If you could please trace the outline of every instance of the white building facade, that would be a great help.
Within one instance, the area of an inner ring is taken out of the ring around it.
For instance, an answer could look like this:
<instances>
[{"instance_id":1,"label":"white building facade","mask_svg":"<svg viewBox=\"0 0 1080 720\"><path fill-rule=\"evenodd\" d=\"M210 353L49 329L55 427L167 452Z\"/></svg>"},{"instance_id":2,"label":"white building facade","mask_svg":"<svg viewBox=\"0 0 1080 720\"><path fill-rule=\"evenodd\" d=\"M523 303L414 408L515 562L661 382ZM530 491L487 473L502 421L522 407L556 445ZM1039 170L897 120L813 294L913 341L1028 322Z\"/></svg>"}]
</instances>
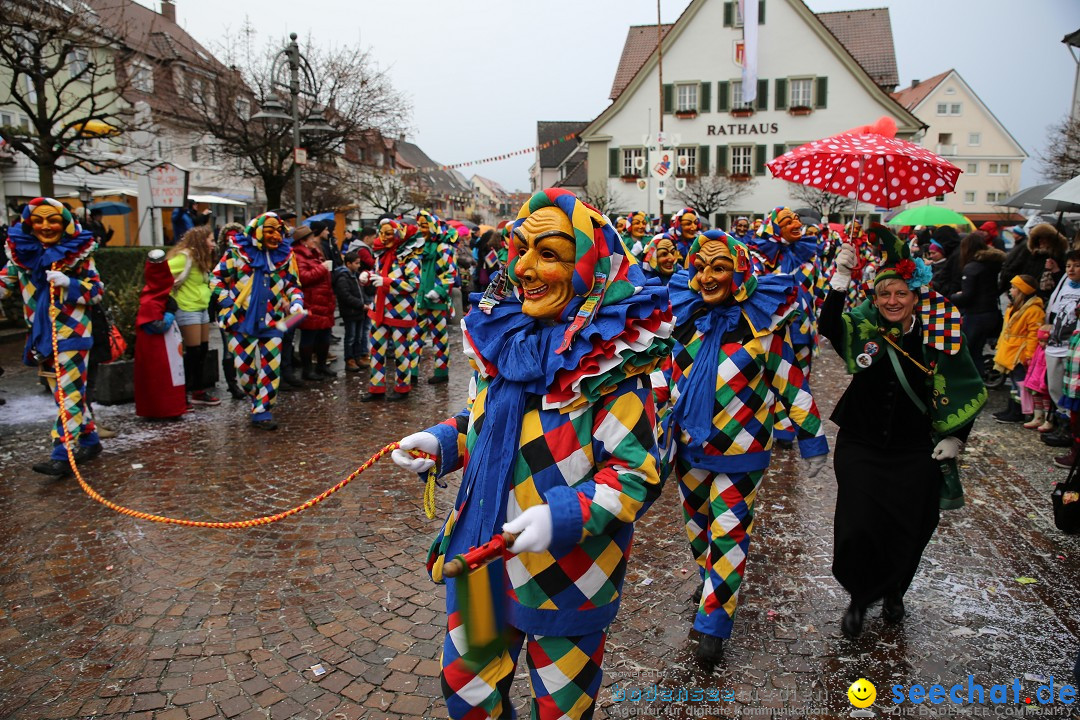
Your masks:
<instances>
[{"instance_id":1,"label":"white building facade","mask_svg":"<svg viewBox=\"0 0 1080 720\"><path fill-rule=\"evenodd\" d=\"M924 125L883 90L801 0L769 0L759 3L758 96L749 106L741 103L742 66L737 63L744 37L736 4L719 0L693 0L663 38L663 93L654 49L609 107L581 133L588 146L588 183L606 182L624 210L643 209L655 215L660 209L657 179L648 173L658 158L649 156L644 137L656 135L662 110L666 135L678 144L672 148L676 175L684 177L725 175L742 182L754 181L749 192L708 219L712 226L726 228L737 215L762 215L777 206L805 204L790 197L791 185L771 177L765 163L793 147L889 116L896 121L900 138L918 134ZM663 210L667 216L685 205L674 191L674 179L668 179Z\"/></svg>"}]
</instances>

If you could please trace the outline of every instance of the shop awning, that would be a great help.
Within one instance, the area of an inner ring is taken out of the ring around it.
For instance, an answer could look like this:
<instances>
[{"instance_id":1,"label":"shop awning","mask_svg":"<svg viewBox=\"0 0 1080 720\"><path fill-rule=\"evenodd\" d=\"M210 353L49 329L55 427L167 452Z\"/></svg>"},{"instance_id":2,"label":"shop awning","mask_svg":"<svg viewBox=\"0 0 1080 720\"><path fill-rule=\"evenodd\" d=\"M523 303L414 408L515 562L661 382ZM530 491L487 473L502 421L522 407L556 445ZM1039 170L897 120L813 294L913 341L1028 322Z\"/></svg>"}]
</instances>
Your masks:
<instances>
[{"instance_id":1,"label":"shop awning","mask_svg":"<svg viewBox=\"0 0 1080 720\"><path fill-rule=\"evenodd\" d=\"M225 205L240 206L246 206L246 203L220 196L219 195L189 195L188 199L197 203Z\"/></svg>"}]
</instances>

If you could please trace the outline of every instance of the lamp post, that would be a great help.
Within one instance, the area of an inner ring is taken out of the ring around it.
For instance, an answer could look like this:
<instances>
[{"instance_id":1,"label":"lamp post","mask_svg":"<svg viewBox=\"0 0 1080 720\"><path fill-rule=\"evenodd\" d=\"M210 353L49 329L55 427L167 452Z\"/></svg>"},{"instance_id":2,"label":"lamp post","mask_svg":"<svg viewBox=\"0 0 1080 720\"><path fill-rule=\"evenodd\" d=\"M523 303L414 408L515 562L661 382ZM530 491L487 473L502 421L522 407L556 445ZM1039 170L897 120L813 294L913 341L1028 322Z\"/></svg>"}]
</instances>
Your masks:
<instances>
[{"instance_id":1,"label":"lamp post","mask_svg":"<svg viewBox=\"0 0 1080 720\"><path fill-rule=\"evenodd\" d=\"M296 33L291 33L289 45L275 56L271 72L271 92L275 87L288 90L291 101L291 114L287 114L281 102L271 95L263 104L262 109L250 119L258 121L291 121L293 142L294 208L297 223L302 216L301 189L301 166L306 163L306 153L301 144L301 131L311 133L332 132L334 128L325 121L320 108L315 105L306 122L301 126L299 110L299 99L302 94L315 101L318 95L318 87L310 65L305 57L300 53ZM288 83L280 80L287 64L288 70ZM303 85L300 79L303 72Z\"/></svg>"},{"instance_id":2,"label":"lamp post","mask_svg":"<svg viewBox=\"0 0 1080 720\"><path fill-rule=\"evenodd\" d=\"M78 188L79 198L82 205L83 215L83 224L85 225L88 215L88 206L93 197L91 188L85 183Z\"/></svg>"}]
</instances>

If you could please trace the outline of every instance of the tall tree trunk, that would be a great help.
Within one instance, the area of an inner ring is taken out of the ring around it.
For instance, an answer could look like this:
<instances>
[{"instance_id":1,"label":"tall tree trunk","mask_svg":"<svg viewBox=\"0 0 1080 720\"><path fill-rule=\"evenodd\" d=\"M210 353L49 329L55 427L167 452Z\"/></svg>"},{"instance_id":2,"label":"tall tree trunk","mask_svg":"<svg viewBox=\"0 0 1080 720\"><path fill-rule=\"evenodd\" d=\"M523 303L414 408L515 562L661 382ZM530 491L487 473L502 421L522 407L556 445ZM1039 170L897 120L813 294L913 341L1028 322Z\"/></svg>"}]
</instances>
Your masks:
<instances>
[{"instance_id":1,"label":"tall tree trunk","mask_svg":"<svg viewBox=\"0 0 1080 720\"><path fill-rule=\"evenodd\" d=\"M272 210L282 207L282 195L287 179L277 175L264 175L263 177L265 194L267 199L267 209Z\"/></svg>"},{"instance_id":2,"label":"tall tree trunk","mask_svg":"<svg viewBox=\"0 0 1080 720\"><path fill-rule=\"evenodd\" d=\"M54 197L55 192L54 175L55 158L47 151L41 155L41 162L38 163L39 191L41 197Z\"/></svg>"}]
</instances>

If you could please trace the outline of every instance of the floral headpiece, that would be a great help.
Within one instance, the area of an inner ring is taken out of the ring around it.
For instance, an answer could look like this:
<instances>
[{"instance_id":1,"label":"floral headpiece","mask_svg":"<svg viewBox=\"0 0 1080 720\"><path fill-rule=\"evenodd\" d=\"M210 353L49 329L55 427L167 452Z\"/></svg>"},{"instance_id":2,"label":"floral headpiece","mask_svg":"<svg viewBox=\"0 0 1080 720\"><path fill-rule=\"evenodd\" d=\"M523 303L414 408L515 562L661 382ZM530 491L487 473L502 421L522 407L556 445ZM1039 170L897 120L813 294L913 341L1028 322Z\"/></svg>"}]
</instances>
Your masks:
<instances>
[{"instance_id":1,"label":"floral headpiece","mask_svg":"<svg viewBox=\"0 0 1080 720\"><path fill-rule=\"evenodd\" d=\"M928 285L932 278L932 271L920 258L912 259L908 243L900 239L889 229L883 225L874 224L867 234L871 240L876 241L882 252L882 261L874 281L875 286L883 281L891 279L902 279L912 291Z\"/></svg>"}]
</instances>

